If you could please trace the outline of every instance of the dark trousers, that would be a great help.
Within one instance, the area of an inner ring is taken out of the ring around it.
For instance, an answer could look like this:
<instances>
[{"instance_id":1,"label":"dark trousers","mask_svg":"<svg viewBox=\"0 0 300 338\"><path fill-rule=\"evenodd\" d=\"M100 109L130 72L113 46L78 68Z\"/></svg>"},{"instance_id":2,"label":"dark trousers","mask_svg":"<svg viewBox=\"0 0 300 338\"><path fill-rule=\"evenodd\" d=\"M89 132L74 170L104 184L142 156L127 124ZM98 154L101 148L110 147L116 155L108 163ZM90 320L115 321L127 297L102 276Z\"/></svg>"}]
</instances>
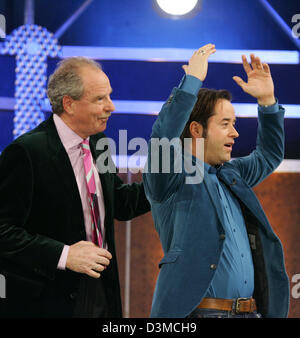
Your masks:
<instances>
[{"instance_id":1,"label":"dark trousers","mask_svg":"<svg viewBox=\"0 0 300 338\"><path fill-rule=\"evenodd\" d=\"M93 278L86 275L82 275L81 278L77 297L76 298L76 303L75 308L73 313L73 317L80 318L104 318L108 317L108 310L107 301L105 293L105 289L103 283L102 278Z\"/></svg>"}]
</instances>

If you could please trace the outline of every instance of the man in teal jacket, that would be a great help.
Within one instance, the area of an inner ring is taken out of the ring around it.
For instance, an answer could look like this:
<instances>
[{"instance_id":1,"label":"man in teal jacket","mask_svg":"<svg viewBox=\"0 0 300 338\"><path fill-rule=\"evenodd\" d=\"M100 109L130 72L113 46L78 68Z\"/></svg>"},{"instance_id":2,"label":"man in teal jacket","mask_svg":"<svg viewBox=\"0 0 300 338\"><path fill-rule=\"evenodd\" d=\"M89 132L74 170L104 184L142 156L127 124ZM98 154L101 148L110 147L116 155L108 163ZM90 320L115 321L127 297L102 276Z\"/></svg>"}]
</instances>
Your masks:
<instances>
[{"instance_id":1,"label":"man in teal jacket","mask_svg":"<svg viewBox=\"0 0 300 338\"><path fill-rule=\"evenodd\" d=\"M153 127L152 132L147 166L143 176L146 194L151 204L153 217L164 251L164 256L159 265L160 270L153 298L151 317L261 317L287 317L289 302L289 284L284 264L283 250L280 241L273 231L260 204L251 188L259 183L275 170L284 157L284 110L278 103L274 95L274 87L269 66L261 63L260 59L251 53L251 66L243 55L243 66L247 76L247 83L238 77L232 77L244 91L258 100L258 132L256 149L248 156L230 160L233 144L239 135L235 127L235 112L230 100L230 93L225 90L200 89L207 73L209 56L216 51L214 45L208 44L194 53L187 65L182 66L186 73L178 88L174 88L168 100L164 105ZM171 140L175 150L171 154L171 166L169 172L161 162L169 157L161 151L154 151L155 141ZM180 138L185 142L187 137L191 139L189 151L193 167L186 165L188 156L184 145L184 156L179 156L182 143L175 142ZM200 139L204 139L202 152L198 146ZM177 170L181 160L182 170ZM195 168L194 177L190 168Z\"/></svg>"}]
</instances>

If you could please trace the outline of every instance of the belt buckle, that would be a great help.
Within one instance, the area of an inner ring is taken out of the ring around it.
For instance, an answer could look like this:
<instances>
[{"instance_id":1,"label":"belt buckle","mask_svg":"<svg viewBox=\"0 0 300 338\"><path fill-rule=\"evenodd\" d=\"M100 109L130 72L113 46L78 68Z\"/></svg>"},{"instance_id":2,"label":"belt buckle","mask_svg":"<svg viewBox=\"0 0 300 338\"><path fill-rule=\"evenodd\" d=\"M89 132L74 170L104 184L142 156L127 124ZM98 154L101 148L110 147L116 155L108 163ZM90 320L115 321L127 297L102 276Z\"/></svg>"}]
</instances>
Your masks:
<instances>
[{"instance_id":1,"label":"belt buckle","mask_svg":"<svg viewBox=\"0 0 300 338\"><path fill-rule=\"evenodd\" d=\"M233 305L233 312L237 314L241 313L240 312L240 301L245 301L250 299L248 298L244 298L240 297L242 298L237 298L235 303Z\"/></svg>"}]
</instances>

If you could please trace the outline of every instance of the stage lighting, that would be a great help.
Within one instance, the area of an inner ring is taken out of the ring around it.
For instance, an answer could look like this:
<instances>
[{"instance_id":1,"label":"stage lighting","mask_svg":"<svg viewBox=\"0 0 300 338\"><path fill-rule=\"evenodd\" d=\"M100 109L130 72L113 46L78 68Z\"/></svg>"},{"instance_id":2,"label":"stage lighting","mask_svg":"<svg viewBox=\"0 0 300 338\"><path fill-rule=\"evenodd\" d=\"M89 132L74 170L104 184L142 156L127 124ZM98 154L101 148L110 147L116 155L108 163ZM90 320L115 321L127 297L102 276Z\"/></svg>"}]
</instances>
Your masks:
<instances>
[{"instance_id":1,"label":"stage lighting","mask_svg":"<svg viewBox=\"0 0 300 338\"><path fill-rule=\"evenodd\" d=\"M156 0L157 5L166 13L173 16L183 16L189 13L194 10L198 2L198 0Z\"/></svg>"}]
</instances>

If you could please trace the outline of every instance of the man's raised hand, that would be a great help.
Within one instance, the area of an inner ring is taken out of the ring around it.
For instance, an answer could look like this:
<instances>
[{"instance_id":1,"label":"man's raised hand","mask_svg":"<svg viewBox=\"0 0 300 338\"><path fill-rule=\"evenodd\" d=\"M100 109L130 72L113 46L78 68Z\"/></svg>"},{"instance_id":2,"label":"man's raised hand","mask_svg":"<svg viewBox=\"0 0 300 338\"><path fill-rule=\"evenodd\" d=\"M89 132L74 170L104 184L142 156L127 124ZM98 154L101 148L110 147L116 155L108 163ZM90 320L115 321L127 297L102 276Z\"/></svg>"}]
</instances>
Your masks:
<instances>
[{"instance_id":1,"label":"man's raised hand","mask_svg":"<svg viewBox=\"0 0 300 338\"><path fill-rule=\"evenodd\" d=\"M244 82L240 77L234 75L233 79L243 90L245 92L254 97L258 100L258 104L263 105L273 105L276 101L274 94L274 85L271 74L268 64L264 63L262 64L259 57L257 57L253 54L251 54L251 65L249 64L245 55L242 55L243 67L247 75L248 82Z\"/></svg>"},{"instance_id":2,"label":"man's raised hand","mask_svg":"<svg viewBox=\"0 0 300 338\"><path fill-rule=\"evenodd\" d=\"M216 52L215 45L213 44L208 44L196 50L190 59L188 65L183 65L182 67L187 75L191 75L198 78L199 79L203 82L205 79L207 74L208 66L208 57L212 54Z\"/></svg>"}]
</instances>

